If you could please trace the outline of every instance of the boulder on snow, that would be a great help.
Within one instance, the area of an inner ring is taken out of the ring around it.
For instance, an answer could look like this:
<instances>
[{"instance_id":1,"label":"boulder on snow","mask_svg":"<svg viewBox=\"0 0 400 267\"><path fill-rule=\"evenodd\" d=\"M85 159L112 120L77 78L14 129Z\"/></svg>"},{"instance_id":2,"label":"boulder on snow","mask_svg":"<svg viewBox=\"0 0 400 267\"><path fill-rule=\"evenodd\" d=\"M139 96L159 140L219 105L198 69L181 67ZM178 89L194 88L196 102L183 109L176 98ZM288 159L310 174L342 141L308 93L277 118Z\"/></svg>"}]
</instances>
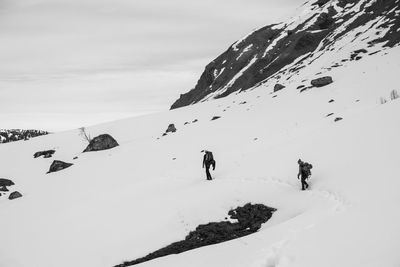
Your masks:
<instances>
[{"instance_id":1,"label":"boulder on snow","mask_svg":"<svg viewBox=\"0 0 400 267\"><path fill-rule=\"evenodd\" d=\"M286 87L282 85L278 83L279 84L275 84L274 88L274 92L276 92L283 89L284 88Z\"/></svg>"},{"instance_id":2,"label":"boulder on snow","mask_svg":"<svg viewBox=\"0 0 400 267\"><path fill-rule=\"evenodd\" d=\"M215 120L221 118L220 116L215 116L210 120Z\"/></svg>"},{"instance_id":3,"label":"boulder on snow","mask_svg":"<svg viewBox=\"0 0 400 267\"><path fill-rule=\"evenodd\" d=\"M83 152L97 151L109 149L113 148L119 145L115 139L111 136L108 134L102 134L92 139L89 144L85 149Z\"/></svg>"},{"instance_id":4,"label":"boulder on snow","mask_svg":"<svg viewBox=\"0 0 400 267\"><path fill-rule=\"evenodd\" d=\"M15 191L11 193L8 198L10 199L8 200L11 200L22 197L22 194L17 191Z\"/></svg>"},{"instance_id":5,"label":"boulder on snow","mask_svg":"<svg viewBox=\"0 0 400 267\"><path fill-rule=\"evenodd\" d=\"M2 186L1 188L0 186L0 191L6 192L9 191L7 187L6 186Z\"/></svg>"},{"instance_id":6,"label":"boulder on snow","mask_svg":"<svg viewBox=\"0 0 400 267\"><path fill-rule=\"evenodd\" d=\"M10 186L14 185L14 182L8 179L2 178L0 178L0 186Z\"/></svg>"},{"instance_id":7,"label":"boulder on snow","mask_svg":"<svg viewBox=\"0 0 400 267\"><path fill-rule=\"evenodd\" d=\"M173 133L177 131L177 130L174 124L169 124L168 129L167 127L166 133L171 132Z\"/></svg>"},{"instance_id":8,"label":"boulder on snow","mask_svg":"<svg viewBox=\"0 0 400 267\"><path fill-rule=\"evenodd\" d=\"M336 122L342 120L344 118L338 117L337 117L333 120Z\"/></svg>"},{"instance_id":9,"label":"boulder on snow","mask_svg":"<svg viewBox=\"0 0 400 267\"><path fill-rule=\"evenodd\" d=\"M55 150L44 150L46 151L41 151L34 153L34 158L41 157L39 156L44 156L44 158L48 158L52 157L52 156L55 152Z\"/></svg>"},{"instance_id":10,"label":"boulder on snow","mask_svg":"<svg viewBox=\"0 0 400 267\"><path fill-rule=\"evenodd\" d=\"M54 160L50 167L49 171L46 173L50 173L59 171L69 167L73 165L72 163L67 163L62 161L56 160Z\"/></svg>"},{"instance_id":11,"label":"boulder on snow","mask_svg":"<svg viewBox=\"0 0 400 267\"><path fill-rule=\"evenodd\" d=\"M311 83L312 86L319 87L325 86L333 82L332 77L330 76L325 76L320 78L314 79L312 80Z\"/></svg>"}]
</instances>

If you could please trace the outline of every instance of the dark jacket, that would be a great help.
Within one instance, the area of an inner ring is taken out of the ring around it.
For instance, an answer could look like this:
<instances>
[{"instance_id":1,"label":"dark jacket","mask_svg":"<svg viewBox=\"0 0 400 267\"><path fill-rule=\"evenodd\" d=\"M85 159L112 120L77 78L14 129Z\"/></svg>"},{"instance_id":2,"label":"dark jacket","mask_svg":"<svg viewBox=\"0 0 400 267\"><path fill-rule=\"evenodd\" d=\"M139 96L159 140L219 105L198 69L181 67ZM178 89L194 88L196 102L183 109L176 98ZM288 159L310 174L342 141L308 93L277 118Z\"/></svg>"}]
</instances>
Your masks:
<instances>
[{"instance_id":1,"label":"dark jacket","mask_svg":"<svg viewBox=\"0 0 400 267\"><path fill-rule=\"evenodd\" d=\"M206 153L203 158L203 169L204 167L209 168L211 166L213 166L213 170L215 170L216 163L212 156L211 155L211 159L207 159L207 153Z\"/></svg>"}]
</instances>

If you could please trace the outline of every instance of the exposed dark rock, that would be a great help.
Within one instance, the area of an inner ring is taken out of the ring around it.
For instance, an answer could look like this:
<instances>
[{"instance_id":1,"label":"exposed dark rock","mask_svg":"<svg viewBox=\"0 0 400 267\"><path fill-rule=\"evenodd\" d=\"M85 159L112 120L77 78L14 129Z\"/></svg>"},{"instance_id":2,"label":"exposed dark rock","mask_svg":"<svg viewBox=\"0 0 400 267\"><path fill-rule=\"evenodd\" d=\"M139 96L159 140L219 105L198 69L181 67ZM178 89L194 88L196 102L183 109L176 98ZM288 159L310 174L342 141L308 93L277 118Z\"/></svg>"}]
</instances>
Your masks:
<instances>
[{"instance_id":1,"label":"exposed dark rock","mask_svg":"<svg viewBox=\"0 0 400 267\"><path fill-rule=\"evenodd\" d=\"M332 99L327 102L330 103L331 103L335 101L336 100Z\"/></svg>"},{"instance_id":2,"label":"exposed dark rock","mask_svg":"<svg viewBox=\"0 0 400 267\"><path fill-rule=\"evenodd\" d=\"M166 136L167 134L168 133L163 133L162 136Z\"/></svg>"},{"instance_id":3,"label":"exposed dark rock","mask_svg":"<svg viewBox=\"0 0 400 267\"><path fill-rule=\"evenodd\" d=\"M249 203L244 206L237 208L228 212L231 219L236 219L237 223L232 223L228 221L216 222L200 225L193 231L188 234L184 240L173 243L161 249L151 253L144 257L132 261L128 261L118 265L115 267L123 267L135 265L161 257L173 254L178 254L190 250L205 246L216 244L238 238L257 232L263 223L267 222L272 216L276 209L260 204L251 204Z\"/></svg>"},{"instance_id":4,"label":"exposed dark rock","mask_svg":"<svg viewBox=\"0 0 400 267\"><path fill-rule=\"evenodd\" d=\"M330 113L325 116L327 117L332 116L334 113Z\"/></svg>"},{"instance_id":5,"label":"exposed dark rock","mask_svg":"<svg viewBox=\"0 0 400 267\"><path fill-rule=\"evenodd\" d=\"M49 134L49 132L45 131L29 129L30 130L16 129L0 129L0 143L4 143L22 140L28 140L35 137Z\"/></svg>"},{"instance_id":6,"label":"exposed dark rock","mask_svg":"<svg viewBox=\"0 0 400 267\"><path fill-rule=\"evenodd\" d=\"M333 82L332 77L330 76L325 76L320 78L314 79L311 81L311 85L315 87L320 87L325 86Z\"/></svg>"},{"instance_id":7,"label":"exposed dark rock","mask_svg":"<svg viewBox=\"0 0 400 267\"><path fill-rule=\"evenodd\" d=\"M72 158L74 159L72 160L75 160L79 158L76 156Z\"/></svg>"},{"instance_id":8,"label":"exposed dark rock","mask_svg":"<svg viewBox=\"0 0 400 267\"><path fill-rule=\"evenodd\" d=\"M337 117L333 120L336 122L342 120L344 118L338 117Z\"/></svg>"},{"instance_id":9,"label":"exposed dark rock","mask_svg":"<svg viewBox=\"0 0 400 267\"><path fill-rule=\"evenodd\" d=\"M189 123L189 122L185 122L184 125L190 124Z\"/></svg>"},{"instance_id":10,"label":"exposed dark rock","mask_svg":"<svg viewBox=\"0 0 400 267\"><path fill-rule=\"evenodd\" d=\"M2 178L0 178L0 186L10 186L14 185L14 182L8 179Z\"/></svg>"},{"instance_id":11,"label":"exposed dark rock","mask_svg":"<svg viewBox=\"0 0 400 267\"><path fill-rule=\"evenodd\" d=\"M62 161L56 160L54 160L50 167L49 171L46 173L50 173L59 171L69 167L73 165L72 163L67 163Z\"/></svg>"},{"instance_id":12,"label":"exposed dark rock","mask_svg":"<svg viewBox=\"0 0 400 267\"><path fill-rule=\"evenodd\" d=\"M305 87L305 85L301 85L296 88L297 89L301 89Z\"/></svg>"},{"instance_id":13,"label":"exposed dark rock","mask_svg":"<svg viewBox=\"0 0 400 267\"><path fill-rule=\"evenodd\" d=\"M272 98L276 98L277 96L278 95L274 95L273 97L272 95Z\"/></svg>"},{"instance_id":14,"label":"exposed dark rock","mask_svg":"<svg viewBox=\"0 0 400 267\"><path fill-rule=\"evenodd\" d=\"M194 123L195 123L199 120L196 119L191 122Z\"/></svg>"},{"instance_id":15,"label":"exposed dark rock","mask_svg":"<svg viewBox=\"0 0 400 267\"><path fill-rule=\"evenodd\" d=\"M358 60L362 58L362 56L360 56L360 54L369 52L365 49L361 49L353 51L351 55L350 54L350 59L353 60Z\"/></svg>"},{"instance_id":16,"label":"exposed dark rock","mask_svg":"<svg viewBox=\"0 0 400 267\"><path fill-rule=\"evenodd\" d=\"M318 25L319 29L326 30L324 29L329 29L334 23L334 19L327 13L322 13L318 18L316 24Z\"/></svg>"},{"instance_id":17,"label":"exposed dark rock","mask_svg":"<svg viewBox=\"0 0 400 267\"><path fill-rule=\"evenodd\" d=\"M242 102L240 102L239 105L246 104L248 102L244 101Z\"/></svg>"},{"instance_id":18,"label":"exposed dark rock","mask_svg":"<svg viewBox=\"0 0 400 267\"><path fill-rule=\"evenodd\" d=\"M215 120L221 118L220 116L215 116L210 120Z\"/></svg>"},{"instance_id":19,"label":"exposed dark rock","mask_svg":"<svg viewBox=\"0 0 400 267\"><path fill-rule=\"evenodd\" d=\"M41 151L34 153L34 158L41 157L39 156L44 156L44 158L48 158L53 156L52 155L55 153L55 150L44 150L46 151Z\"/></svg>"},{"instance_id":20,"label":"exposed dark rock","mask_svg":"<svg viewBox=\"0 0 400 267\"><path fill-rule=\"evenodd\" d=\"M6 186L2 186L1 188L0 186L0 191L6 192L9 191L7 187Z\"/></svg>"},{"instance_id":21,"label":"exposed dark rock","mask_svg":"<svg viewBox=\"0 0 400 267\"><path fill-rule=\"evenodd\" d=\"M167 127L166 133L171 132L173 133L177 131L177 130L174 124L169 124L168 129Z\"/></svg>"},{"instance_id":22,"label":"exposed dark rock","mask_svg":"<svg viewBox=\"0 0 400 267\"><path fill-rule=\"evenodd\" d=\"M83 152L97 151L109 149L113 148L119 145L115 139L111 136L108 134L102 134L92 139L89 144Z\"/></svg>"},{"instance_id":23,"label":"exposed dark rock","mask_svg":"<svg viewBox=\"0 0 400 267\"><path fill-rule=\"evenodd\" d=\"M324 5L330 1L331 0L319 0L316 2L312 4L314 5L318 5L320 7Z\"/></svg>"},{"instance_id":24,"label":"exposed dark rock","mask_svg":"<svg viewBox=\"0 0 400 267\"><path fill-rule=\"evenodd\" d=\"M9 200L11 200L22 197L22 194L20 192L16 191L14 192L13 192L9 195L8 199L9 197Z\"/></svg>"},{"instance_id":25,"label":"exposed dark rock","mask_svg":"<svg viewBox=\"0 0 400 267\"><path fill-rule=\"evenodd\" d=\"M283 89L284 88L286 87L280 84L275 84L274 88L274 92L276 92Z\"/></svg>"}]
</instances>

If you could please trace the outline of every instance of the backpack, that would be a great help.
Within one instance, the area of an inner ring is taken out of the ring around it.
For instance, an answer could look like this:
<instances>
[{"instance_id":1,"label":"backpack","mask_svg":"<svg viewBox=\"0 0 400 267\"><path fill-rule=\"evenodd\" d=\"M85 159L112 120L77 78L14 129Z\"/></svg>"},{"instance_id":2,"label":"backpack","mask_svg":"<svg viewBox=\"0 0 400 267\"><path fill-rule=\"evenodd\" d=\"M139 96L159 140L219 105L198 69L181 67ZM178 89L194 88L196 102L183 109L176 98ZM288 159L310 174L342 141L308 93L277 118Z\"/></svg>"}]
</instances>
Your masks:
<instances>
[{"instance_id":1,"label":"backpack","mask_svg":"<svg viewBox=\"0 0 400 267\"><path fill-rule=\"evenodd\" d=\"M304 162L302 166L302 171L308 176L312 175L311 174L311 169L313 168L312 164L305 162Z\"/></svg>"},{"instance_id":2,"label":"backpack","mask_svg":"<svg viewBox=\"0 0 400 267\"><path fill-rule=\"evenodd\" d=\"M212 152L208 151L207 151L205 155L205 160L206 162L210 162L214 161Z\"/></svg>"}]
</instances>

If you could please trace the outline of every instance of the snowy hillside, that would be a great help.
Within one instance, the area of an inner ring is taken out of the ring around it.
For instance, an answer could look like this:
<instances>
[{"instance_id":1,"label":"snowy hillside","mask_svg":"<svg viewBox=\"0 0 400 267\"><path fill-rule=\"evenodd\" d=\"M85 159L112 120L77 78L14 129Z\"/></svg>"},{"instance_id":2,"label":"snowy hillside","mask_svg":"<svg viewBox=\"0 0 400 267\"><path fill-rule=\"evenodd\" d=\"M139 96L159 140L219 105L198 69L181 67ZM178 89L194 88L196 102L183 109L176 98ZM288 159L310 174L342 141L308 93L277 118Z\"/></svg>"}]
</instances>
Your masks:
<instances>
[{"instance_id":1,"label":"snowy hillside","mask_svg":"<svg viewBox=\"0 0 400 267\"><path fill-rule=\"evenodd\" d=\"M303 60L304 67L295 72L285 71L250 90L203 103L152 115L117 121L86 128L86 133L92 137L107 133L116 139L119 146L103 151L82 153L88 144L80 129L38 137L25 142L8 143L0 145L0 177L12 180L14 184L1 192L0 201L0 267L109 267L142 257L183 238L200 224L225 220L229 210L250 202L277 208L271 219L256 233L226 242L148 261L139 266L210 267L294 267L347 266L355 267L398 266L400 262L400 214L399 173L400 99L390 99L391 92L400 90L397 79L400 67L400 46L385 47L383 42L369 47L349 33L339 41L340 47ZM314 165L309 191L302 191L297 177L299 157ZM212 181L207 181L202 165L202 149L212 150L217 164ZM333 82L323 87L310 87L311 79L331 75ZM63 170L47 174L54 159L74 164ZM33 157L35 152L55 149L51 158ZM369 50L357 60L347 60L359 49ZM163 135L170 123L176 125L177 131ZM19 191L23 197L8 200L13 191ZM286 87L274 92L277 81ZM364 33L366 38L376 33L372 30Z\"/></svg>"},{"instance_id":2,"label":"snowy hillside","mask_svg":"<svg viewBox=\"0 0 400 267\"><path fill-rule=\"evenodd\" d=\"M362 57L375 53L381 46L392 47L400 43L400 5L398 0L389 0L385 1L367 0L356 1L352 0L319 0L317 1L308 1L295 11L295 15L288 20L280 23L266 26L258 29L232 44L226 51L207 65L195 88L184 94L172 105L172 109L211 99L224 97L234 92L246 90L263 83L273 81L285 85L287 81L298 75L300 70L306 67L313 66L320 68L321 64L314 64L321 56L330 53L333 57L332 61L327 61L322 67L326 70L341 67L343 62L350 60L358 60ZM351 47L358 53L350 58ZM348 54L342 52L346 50Z\"/></svg>"}]
</instances>

